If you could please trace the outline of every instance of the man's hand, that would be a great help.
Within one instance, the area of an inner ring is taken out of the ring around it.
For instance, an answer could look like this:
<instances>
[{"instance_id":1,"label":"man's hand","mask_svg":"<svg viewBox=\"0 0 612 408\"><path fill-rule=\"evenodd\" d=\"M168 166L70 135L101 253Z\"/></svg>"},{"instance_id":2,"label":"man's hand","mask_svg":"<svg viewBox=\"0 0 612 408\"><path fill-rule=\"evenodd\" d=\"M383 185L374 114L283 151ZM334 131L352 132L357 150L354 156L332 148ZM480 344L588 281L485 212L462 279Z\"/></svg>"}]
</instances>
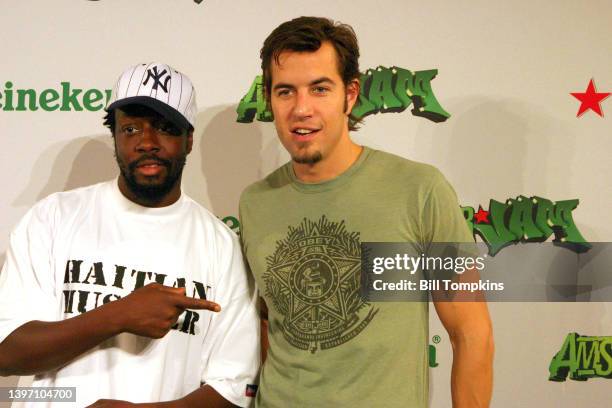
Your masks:
<instances>
[{"instance_id":1,"label":"man's hand","mask_svg":"<svg viewBox=\"0 0 612 408\"><path fill-rule=\"evenodd\" d=\"M116 302L117 314L121 327L121 331L156 339L161 338L167 334L177 321L179 316L187 309L203 309L219 313L221 307L217 304L206 300L187 297L185 288L175 288L161 285L157 283L152 283L136 290L124 298Z\"/></svg>"},{"instance_id":2,"label":"man's hand","mask_svg":"<svg viewBox=\"0 0 612 408\"><path fill-rule=\"evenodd\" d=\"M184 288L173 288L154 283L138 289L122 299L105 304L97 308L69 319L53 322L31 321L21 326L11 333L0 345L0 375L28 375L37 374L60 367L76 357L106 340L123 332L127 332L151 338L160 338L167 334L182 313L187 309L204 309L216 312L220 311L220 305L209 301L186 297Z\"/></svg>"}]
</instances>

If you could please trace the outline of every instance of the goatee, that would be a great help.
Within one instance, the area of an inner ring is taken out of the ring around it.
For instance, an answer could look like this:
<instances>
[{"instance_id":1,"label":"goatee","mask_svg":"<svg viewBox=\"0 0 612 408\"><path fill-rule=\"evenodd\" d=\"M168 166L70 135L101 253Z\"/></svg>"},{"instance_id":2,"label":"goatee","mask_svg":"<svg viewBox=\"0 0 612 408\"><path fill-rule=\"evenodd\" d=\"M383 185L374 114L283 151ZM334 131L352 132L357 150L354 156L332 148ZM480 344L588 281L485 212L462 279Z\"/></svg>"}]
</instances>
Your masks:
<instances>
[{"instance_id":1,"label":"goatee","mask_svg":"<svg viewBox=\"0 0 612 408\"><path fill-rule=\"evenodd\" d=\"M310 165L315 164L321 161L322 157L321 153L317 151L317 152L314 153L309 155L301 156L293 156L292 159L295 162L299 164L308 164Z\"/></svg>"}]
</instances>

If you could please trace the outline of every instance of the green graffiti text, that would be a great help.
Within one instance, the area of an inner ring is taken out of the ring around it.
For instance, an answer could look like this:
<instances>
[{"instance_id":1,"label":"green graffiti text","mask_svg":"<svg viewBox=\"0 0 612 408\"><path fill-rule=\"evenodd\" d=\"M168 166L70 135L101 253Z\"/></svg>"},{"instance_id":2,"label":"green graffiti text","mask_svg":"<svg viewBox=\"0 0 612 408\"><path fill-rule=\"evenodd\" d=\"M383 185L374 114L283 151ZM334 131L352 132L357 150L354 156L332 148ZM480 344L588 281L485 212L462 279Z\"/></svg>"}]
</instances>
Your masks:
<instances>
[{"instance_id":1,"label":"green graffiti text","mask_svg":"<svg viewBox=\"0 0 612 408\"><path fill-rule=\"evenodd\" d=\"M430 368L434 368L438 366L440 364L436 361L437 359L437 351L435 346L430 344L428 347L428 360L429 366Z\"/></svg>"},{"instance_id":2,"label":"green graffiti text","mask_svg":"<svg viewBox=\"0 0 612 408\"><path fill-rule=\"evenodd\" d=\"M380 66L375 69L368 69L360 78L361 88L359 98L351 113L356 117L361 118L378 113L401 112L412 105L413 109L411 111L413 115L423 117L435 122L442 122L449 118L450 114L443 109L435 96L430 83L438 73L437 69L412 72L403 68L395 67L388 68ZM237 108L237 122L246 123L252 122L255 118L259 121L273 121L273 115L269 110L264 96L262 78L258 75L254 80L248 92L241 100Z\"/></svg>"},{"instance_id":3,"label":"green graffiti text","mask_svg":"<svg viewBox=\"0 0 612 408\"><path fill-rule=\"evenodd\" d=\"M554 244L566 247L576 252L584 252L591 248L590 244L586 242L573 221L572 212L580 204L578 199L553 202L544 198L519 196L515 199L510 199L503 203L490 199L487 221L476 221L474 208L467 206L462 208L465 218L472 233L479 236L488 246L490 255L494 255L506 246L520 242L544 242L554 233Z\"/></svg>"},{"instance_id":4,"label":"green graffiti text","mask_svg":"<svg viewBox=\"0 0 612 408\"><path fill-rule=\"evenodd\" d=\"M612 336L603 337L581 336L576 333L570 333L567 336L559 352L553 357L549 366L549 380L554 381L565 381L568 375L572 380L583 381L596 377L612 379Z\"/></svg>"}]
</instances>

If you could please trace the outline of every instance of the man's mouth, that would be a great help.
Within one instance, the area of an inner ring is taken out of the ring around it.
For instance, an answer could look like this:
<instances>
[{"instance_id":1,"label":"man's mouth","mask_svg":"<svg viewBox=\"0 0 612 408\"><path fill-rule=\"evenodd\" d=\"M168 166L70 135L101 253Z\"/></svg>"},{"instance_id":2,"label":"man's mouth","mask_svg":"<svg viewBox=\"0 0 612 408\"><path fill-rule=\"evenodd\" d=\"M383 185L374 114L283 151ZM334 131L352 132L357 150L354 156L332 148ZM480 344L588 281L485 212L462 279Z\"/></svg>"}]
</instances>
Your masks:
<instances>
[{"instance_id":1,"label":"man's mouth","mask_svg":"<svg viewBox=\"0 0 612 408\"><path fill-rule=\"evenodd\" d=\"M159 174L167 165L161 161L157 160L146 159L139 161L135 164L135 170L141 174L145 176L155 176Z\"/></svg>"},{"instance_id":2,"label":"man's mouth","mask_svg":"<svg viewBox=\"0 0 612 408\"><path fill-rule=\"evenodd\" d=\"M317 135L320 130L320 129L315 128L298 127L291 129L291 132L295 139L299 141L307 141L312 139Z\"/></svg>"}]
</instances>

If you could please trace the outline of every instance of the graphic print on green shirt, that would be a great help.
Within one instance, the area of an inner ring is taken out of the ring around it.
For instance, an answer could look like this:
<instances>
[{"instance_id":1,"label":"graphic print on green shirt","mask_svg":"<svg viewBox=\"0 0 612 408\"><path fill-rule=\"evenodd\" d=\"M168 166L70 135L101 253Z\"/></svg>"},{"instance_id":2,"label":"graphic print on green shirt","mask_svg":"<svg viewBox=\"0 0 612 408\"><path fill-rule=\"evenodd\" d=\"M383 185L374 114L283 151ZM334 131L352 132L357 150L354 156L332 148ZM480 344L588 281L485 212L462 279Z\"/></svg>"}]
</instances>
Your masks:
<instances>
[{"instance_id":1,"label":"graphic print on green shirt","mask_svg":"<svg viewBox=\"0 0 612 408\"><path fill-rule=\"evenodd\" d=\"M263 276L266 294L273 300L274 305L284 317L282 324L282 330L286 340L295 347L313 353L343 344L359 334L371 322L378 310L360 297L360 270L361 262L359 232L348 232L343 221L338 222L330 221L323 215L319 220L313 221L305 218L298 226L290 227L285 238L277 242L275 253L267 258L267 269Z\"/></svg>"}]
</instances>

